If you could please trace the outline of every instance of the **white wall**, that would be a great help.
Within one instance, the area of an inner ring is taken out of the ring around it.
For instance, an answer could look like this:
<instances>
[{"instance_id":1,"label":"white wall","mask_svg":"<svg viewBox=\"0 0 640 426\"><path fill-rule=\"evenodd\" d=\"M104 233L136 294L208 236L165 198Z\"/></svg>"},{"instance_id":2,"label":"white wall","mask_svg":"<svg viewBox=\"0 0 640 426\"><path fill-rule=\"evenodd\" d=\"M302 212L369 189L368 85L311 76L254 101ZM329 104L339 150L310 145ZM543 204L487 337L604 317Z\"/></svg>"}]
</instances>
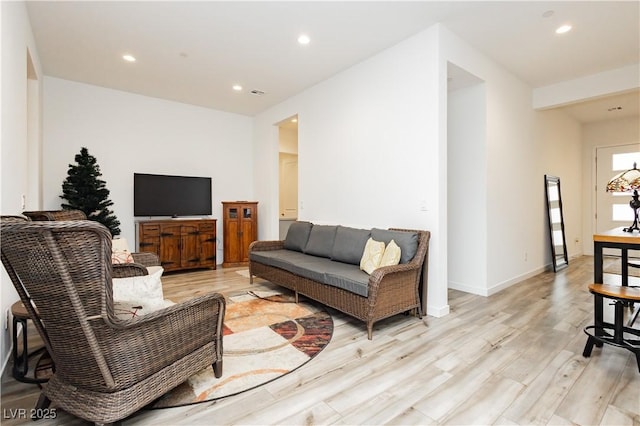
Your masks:
<instances>
[{"instance_id":1,"label":"white wall","mask_svg":"<svg viewBox=\"0 0 640 426\"><path fill-rule=\"evenodd\" d=\"M54 78L46 76L44 84L44 138L43 143L44 209L59 209L61 204L62 184L67 175L68 166L82 147L87 147L91 155L95 156L113 203L112 209L121 223L121 236L127 238L133 248L135 240L135 229L133 213L133 172L212 177L213 189L213 217L218 219L218 240L222 241L222 210L221 201L250 199L254 198L253 187L252 119L248 117ZM218 248L218 263L222 262L222 243Z\"/></svg>"},{"instance_id":2,"label":"white wall","mask_svg":"<svg viewBox=\"0 0 640 426\"><path fill-rule=\"evenodd\" d=\"M640 117L635 117L590 123L583 126L583 146L581 157L583 172L581 177L583 182L587 183L582 188L582 194L584 201L583 216L582 247L585 254L593 255L593 241L592 237L595 231L595 194L593 190L596 182L594 159L596 148L600 147L631 144L640 144Z\"/></svg>"},{"instance_id":3,"label":"white wall","mask_svg":"<svg viewBox=\"0 0 640 426\"><path fill-rule=\"evenodd\" d=\"M563 192L565 192L565 180L573 182L580 181L581 165L579 159L580 133L578 123L563 113L561 118L536 112L532 107L532 89L507 71L481 54L446 28L441 26L440 41L442 61L450 62L485 81L486 105L486 162L484 166L486 187L487 223L486 228L487 246L475 255L486 260L486 285L480 289L481 277L474 290L473 285L468 289L483 295L489 295L544 270L550 259L547 237L543 177L551 168L562 178ZM560 164L557 156L548 157L549 153L547 147L565 145L561 150L570 158L576 158L575 162L564 161ZM578 209L565 216L565 222L580 230L581 216ZM449 165L457 160L449 157ZM457 226L449 220L448 226Z\"/></svg>"},{"instance_id":4,"label":"white wall","mask_svg":"<svg viewBox=\"0 0 640 426\"><path fill-rule=\"evenodd\" d=\"M447 105L448 187L448 287L481 295L487 291L487 192L486 183L487 173L486 88L484 82L472 86L449 92Z\"/></svg>"},{"instance_id":5,"label":"white wall","mask_svg":"<svg viewBox=\"0 0 640 426\"><path fill-rule=\"evenodd\" d=\"M28 111L27 51L30 52L36 74L40 76L42 72L24 2L0 2L1 48L2 53L1 66L1 78L0 159L1 165L0 186L1 190L0 201L0 211L2 215L15 214L21 211L22 195L28 193L29 183L39 173L28 168L29 133L39 134L40 129L28 129ZM2 334L0 341L0 359L3 369L8 359L11 343L9 331L6 327L5 313L15 301L19 299L4 268L2 268L1 279ZM34 106L38 109L39 97L36 97ZM31 122L36 126L40 123L36 120ZM34 91L40 93L39 86Z\"/></svg>"},{"instance_id":6,"label":"white wall","mask_svg":"<svg viewBox=\"0 0 640 426\"><path fill-rule=\"evenodd\" d=\"M556 176L560 178L566 241L569 259L583 255L582 245L583 213L589 207L583 196L583 188L585 184L582 178L583 172L583 164L581 160L583 145L583 138L582 125L561 110L546 110L537 113L536 120L536 133L534 139L540 159L540 167L537 172L541 176L546 174ZM543 177L539 177L539 188L536 192L536 199L541 199L540 203L544 221L544 225L540 235L547 242L543 249L544 266L551 268L552 259L549 241Z\"/></svg>"},{"instance_id":7,"label":"white wall","mask_svg":"<svg viewBox=\"0 0 640 426\"><path fill-rule=\"evenodd\" d=\"M443 235L439 231L439 187L441 183L442 164L439 149L440 90L446 90L446 77L438 74L437 28L433 27L352 67L257 116L255 122L256 196L263 204L260 226L266 238L278 238L277 154L278 150L276 122L298 113L299 123L298 143L299 163L299 219L316 222L361 227L404 227L431 230L428 313L437 315L448 312L446 289L446 250L437 250Z\"/></svg>"}]
</instances>

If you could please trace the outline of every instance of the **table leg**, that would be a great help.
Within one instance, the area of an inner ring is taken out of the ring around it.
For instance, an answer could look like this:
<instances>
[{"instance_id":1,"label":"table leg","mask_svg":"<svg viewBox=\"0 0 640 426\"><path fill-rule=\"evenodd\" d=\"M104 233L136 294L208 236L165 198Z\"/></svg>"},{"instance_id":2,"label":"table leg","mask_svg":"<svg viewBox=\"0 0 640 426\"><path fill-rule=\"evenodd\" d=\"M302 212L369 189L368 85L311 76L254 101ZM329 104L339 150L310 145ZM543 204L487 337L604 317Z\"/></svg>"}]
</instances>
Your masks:
<instances>
[{"instance_id":1,"label":"table leg","mask_svg":"<svg viewBox=\"0 0 640 426\"><path fill-rule=\"evenodd\" d=\"M603 249L602 244L598 243L599 242L594 242L594 283L598 283L603 284Z\"/></svg>"},{"instance_id":2,"label":"table leg","mask_svg":"<svg viewBox=\"0 0 640 426\"><path fill-rule=\"evenodd\" d=\"M628 286L628 251L625 247L621 249L622 255L621 276L622 282L622 286Z\"/></svg>"}]
</instances>

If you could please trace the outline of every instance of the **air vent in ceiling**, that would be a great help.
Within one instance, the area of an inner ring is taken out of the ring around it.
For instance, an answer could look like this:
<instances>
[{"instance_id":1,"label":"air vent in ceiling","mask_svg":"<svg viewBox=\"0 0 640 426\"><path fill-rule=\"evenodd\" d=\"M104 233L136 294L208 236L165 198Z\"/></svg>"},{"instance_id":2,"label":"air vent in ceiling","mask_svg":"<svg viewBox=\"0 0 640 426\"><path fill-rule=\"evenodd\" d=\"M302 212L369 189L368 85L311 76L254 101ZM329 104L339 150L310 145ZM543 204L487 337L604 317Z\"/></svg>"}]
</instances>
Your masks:
<instances>
[{"instance_id":1,"label":"air vent in ceiling","mask_svg":"<svg viewBox=\"0 0 640 426\"><path fill-rule=\"evenodd\" d=\"M266 93L265 92L260 90L255 89L250 91L251 95L262 96Z\"/></svg>"}]
</instances>

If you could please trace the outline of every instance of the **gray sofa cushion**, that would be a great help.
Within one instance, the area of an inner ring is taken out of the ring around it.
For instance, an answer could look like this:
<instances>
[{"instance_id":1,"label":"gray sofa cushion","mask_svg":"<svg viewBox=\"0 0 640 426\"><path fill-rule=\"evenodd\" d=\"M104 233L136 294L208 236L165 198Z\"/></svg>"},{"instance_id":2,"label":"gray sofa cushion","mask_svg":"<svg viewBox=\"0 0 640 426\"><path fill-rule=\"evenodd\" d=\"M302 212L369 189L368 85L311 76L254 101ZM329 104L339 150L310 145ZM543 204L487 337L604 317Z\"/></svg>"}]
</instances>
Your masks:
<instances>
[{"instance_id":1,"label":"gray sofa cushion","mask_svg":"<svg viewBox=\"0 0 640 426\"><path fill-rule=\"evenodd\" d=\"M370 236L370 230L352 228L348 227L338 226L331 255L331 259L341 262L357 265L359 265L367 241Z\"/></svg>"},{"instance_id":2,"label":"gray sofa cushion","mask_svg":"<svg viewBox=\"0 0 640 426\"><path fill-rule=\"evenodd\" d=\"M316 256L330 258L332 251L336 234L337 226L319 225L313 225L304 252Z\"/></svg>"},{"instance_id":3,"label":"gray sofa cushion","mask_svg":"<svg viewBox=\"0 0 640 426\"><path fill-rule=\"evenodd\" d=\"M368 289L369 275L365 272L359 269L359 266L332 261L330 267L326 270L324 282L326 284L346 290L364 297L368 297Z\"/></svg>"},{"instance_id":4,"label":"gray sofa cushion","mask_svg":"<svg viewBox=\"0 0 640 426\"><path fill-rule=\"evenodd\" d=\"M417 251L418 243L418 235L416 232L396 231L386 230L375 228L371 229L371 237L377 241L383 241L386 245L393 239L400 248L401 250L401 254L400 263L402 264L407 263L413 259Z\"/></svg>"},{"instance_id":5,"label":"gray sofa cushion","mask_svg":"<svg viewBox=\"0 0 640 426\"><path fill-rule=\"evenodd\" d=\"M329 269L332 262L330 259L308 255L298 252L285 249L281 250L260 251L250 253L250 260L282 269L300 276L324 283L325 271Z\"/></svg>"},{"instance_id":6,"label":"gray sofa cushion","mask_svg":"<svg viewBox=\"0 0 640 426\"><path fill-rule=\"evenodd\" d=\"M284 247L289 250L294 250L299 252L303 252L306 245L308 241L309 235L313 225L309 222L296 221L290 225L286 237L284 241Z\"/></svg>"},{"instance_id":7,"label":"gray sofa cushion","mask_svg":"<svg viewBox=\"0 0 640 426\"><path fill-rule=\"evenodd\" d=\"M249 253L250 260L255 261L270 266L278 267L286 270L290 270L288 266L298 264L304 261L309 257L303 253L284 249L279 250L253 251Z\"/></svg>"},{"instance_id":8,"label":"gray sofa cushion","mask_svg":"<svg viewBox=\"0 0 640 426\"><path fill-rule=\"evenodd\" d=\"M368 284L369 276L364 272L359 269L359 266L333 261L327 258L318 257L284 249L282 250L259 251L250 253L250 260L285 270L297 275L322 283L343 289L354 293L364 297L368 297Z\"/></svg>"}]
</instances>

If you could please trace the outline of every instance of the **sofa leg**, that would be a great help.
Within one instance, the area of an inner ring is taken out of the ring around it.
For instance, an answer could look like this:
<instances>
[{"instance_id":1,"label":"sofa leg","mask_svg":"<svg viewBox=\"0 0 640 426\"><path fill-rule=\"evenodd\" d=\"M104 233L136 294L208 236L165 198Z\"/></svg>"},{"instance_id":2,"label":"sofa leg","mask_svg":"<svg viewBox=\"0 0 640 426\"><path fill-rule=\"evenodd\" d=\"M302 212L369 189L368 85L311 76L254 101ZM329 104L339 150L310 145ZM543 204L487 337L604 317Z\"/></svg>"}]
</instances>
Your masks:
<instances>
[{"instance_id":1,"label":"sofa leg","mask_svg":"<svg viewBox=\"0 0 640 426\"><path fill-rule=\"evenodd\" d=\"M294 294L294 299L296 304L300 303L299 302L299 295L297 291L295 291Z\"/></svg>"},{"instance_id":2,"label":"sofa leg","mask_svg":"<svg viewBox=\"0 0 640 426\"><path fill-rule=\"evenodd\" d=\"M368 340L372 340L372 334L373 324L372 322L368 322L367 325L367 330Z\"/></svg>"},{"instance_id":3,"label":"sofa leg","mask_svg":"<svg viewBox=\"0 0 640 426\"><path fill-rule=\"evenodd\" d=\"M250 282L250 284L253 284L253 274L250 273L250 278L249 276Z\"/></svg>"}]
</instances>

